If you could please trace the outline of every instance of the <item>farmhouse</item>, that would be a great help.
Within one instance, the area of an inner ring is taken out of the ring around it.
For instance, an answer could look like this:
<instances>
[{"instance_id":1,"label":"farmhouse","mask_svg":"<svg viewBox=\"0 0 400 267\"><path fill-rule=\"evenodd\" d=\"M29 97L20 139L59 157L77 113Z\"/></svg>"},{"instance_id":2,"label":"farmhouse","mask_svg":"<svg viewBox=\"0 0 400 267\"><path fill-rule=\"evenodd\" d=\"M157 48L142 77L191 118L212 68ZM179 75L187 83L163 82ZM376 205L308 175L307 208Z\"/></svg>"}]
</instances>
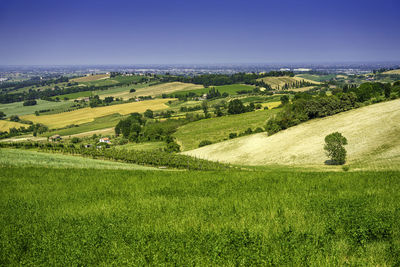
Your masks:
<instances>
[{"instance_id":1,"label":"farmhouse","mask_svg":"<svg viewBox=\"0 0 400 267\"><path fill-rule=\"evenodd\" d=\"M108 137L103 137L105 138L101 138L100 137L99 142L104 143L110 144L111 143Z\"/></svg>"},{"instance_id":2,"label":"farmhouse","mask_svg":"<svg viewBox=\"0 0 400 267\"><path fill-rule=\"evenodd\" d=\"M60 141L62 139L60 135L56 134L58 135L54 135L50 137L49 136L49 141L55 142L56 141Z\"/></svg>"}]
</instances>

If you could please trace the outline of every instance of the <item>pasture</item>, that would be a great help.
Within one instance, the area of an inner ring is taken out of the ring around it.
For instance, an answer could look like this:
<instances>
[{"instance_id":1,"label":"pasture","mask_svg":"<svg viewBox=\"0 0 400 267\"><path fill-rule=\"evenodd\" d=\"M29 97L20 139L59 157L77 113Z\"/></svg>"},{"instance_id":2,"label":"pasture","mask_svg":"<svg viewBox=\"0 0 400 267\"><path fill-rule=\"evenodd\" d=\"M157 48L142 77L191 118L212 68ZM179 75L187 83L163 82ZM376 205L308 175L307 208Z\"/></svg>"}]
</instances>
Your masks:
<instances>
[{"instance_id":1,"label":"pasture","mask_svg":"<svg viewBox=\"0 0 400 267\"><path fill-rule=\"evenodd\" d=\"M206 159L239 164L252 165L282 164L289 165L307 165L325 167L324 162L328 159L325 155L323 149L325 136L338 130L347 138L348 142L346 149L348 153L348 164L356 168L367 169L400 169L400 141L398 137L400 133L400 99L363 107L320 119L315 119L287 129L268 137L266 132L243 137L204 147L191 151L186 152L186 154Z\"/></svg>"},{"instance_id":2,"label":"pasture","mask_svg":"<svg viewBox=\"0 0 400 267\"><path fill-rule=\"evenodd\" d=\"M323 173L291 172L284 169L273 171L237 171L201 172L190 171L174 172L12 166L2 165L0 195L0 261L2 265L145 265L256 266L267 265L290 266L372 265L377 266L397 266L400 262L400 172L373 172Z\"/></svg>"},{"instance_id":3,"label":"pasture","mask_svg":"<svg viewBox=\"0 0 400 267\"><path fill-rule=\"evenodd\" d=\"M70 101L63 101L57 102L41 100L39 99L40 100L35 100L37 101L37 105L31 106L23 106L23 102L17 102L6 104L1 104L0 107L0 111L3 111L8 117L12 115L16 115L21 116L35 113L35 111L44 110L62 110L70 108L74 103Z\"/></svg>"},{"instance_id":4,"label":"pasture","mask_svg":"<svg viewBox=\"0 0 400 267\"><path fill-rule=\"evenodd\" d=\"M135 112L141 113L148 109L155 110L159 110L164 109L168 107L165 103L172 99L157 99L153 100L149 100L138 102L134 102L122 104L101 107L91 108L90 107L62 113L58 114L46 115L38 116L32 115L28 115L23 117L24 119L32 121L36 123L41 123L53 129L56 128L61 128L73 124L77 125L90 122L97 118L117 113L122 115L126 115Z\"/></svg>"},{"instance_id":5,"label":"pasture","mask_svg":"<svg viewBox=\"0 0 400 267\"><path fill-rule=\"evenodd\" d=\"M218 117L206 119L189 123L178 128L178 129L173 135L181 146L181 150L185 151L197 148L200 142L204 140L208 140L214 142L219 142L228 139L229 134L232 132L238 134L245 131L250 127L253 130L258 127L264 128L268 118L277 112L279 110L276 109L272 110L263 110L221 117Z\"/></svg>"}]
</instances>

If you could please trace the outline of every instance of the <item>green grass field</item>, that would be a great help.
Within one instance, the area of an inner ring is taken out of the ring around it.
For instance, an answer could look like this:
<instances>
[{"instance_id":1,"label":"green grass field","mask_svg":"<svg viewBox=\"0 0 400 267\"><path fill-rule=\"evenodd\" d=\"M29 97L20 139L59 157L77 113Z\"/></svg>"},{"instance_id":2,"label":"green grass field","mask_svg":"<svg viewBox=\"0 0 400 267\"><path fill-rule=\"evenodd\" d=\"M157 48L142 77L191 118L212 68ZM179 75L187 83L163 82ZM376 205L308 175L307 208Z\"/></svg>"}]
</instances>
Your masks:
<instances>
[{"instance_id":1,"label":"green grass field","mask_svg":"<svg viewBox=\"0 0 400 267\"><path fill-rule=\"evenodd\" d=\"M65 168L2 166L0 176L0 265L168 265L232 266L241 265L254 266L267 265L290 266L359 266L395 266L400 264L400 172L313 173L278 171L168 172Z\"/></svg>"},{"instance_id":2,"label":"green grass field","mask_svg":"<svg viewBox=\"0 0 400 267\"><path fill-rule=\"evenodd\" d=\"M155 170L155 168L142 166L134 164L130 164L103 160L98 160L76 156L38 152L30 150L16 149L10 149L2 148L0 151L0 166L28 167L30 166L50 168L80 168L103 169L117 169L140 170Z\"/></svg>"},{"instance_id":3,"label":"green grass field","mask_svg":"<svg viewBox=\"0 0 400 267\"><path fill-rule=\"evenodd\" d=\"M195 93L199 95L208 93L209 90L214 87L217 91L218 89L221 94L225 92L229 94L230 95L236 95L237 93L237 91L244 90L251 90L255 88L254 86L242 84L231 84L233 85L214 86L210 86L207 88L206 88L191 90L177 92L176 94L185 94L191 92Z\"/></svg>"},{"instance_id":4,"label":"green grass field","mask_svg":"<svg viewBox=\"0 0 400 267\"><path fill-rule=\"evenodd\" d=\"M34 111L45 110L49 109L62 110L67 109L73 105L74 103L70 101L64 101L56 102L41 100L35 100L37 101L37 105L31 106L23 106L23 102L16 102L8 104L1 104L0 107L0 111L3 111L8 117L12 115L16 115L21 116L26 115L33 114L36 112Z\"/></svg>"},{"instance_id":5,"label":"green grass field","mask_svg":"<svg viewBox=\"0 0 400 267\"><path fill-rule=\"evenodd\" d=\"M143 150L148 151L162 149L166 147L166 143L164 142L146 142L144 143L129 143L124 145L116 146L116 149L139 150Z\"/></svg>"},{"instance_id":6,"label":"green grass field","mask_svg":"<svg viewBox=\"0 0 400 267\"><path fill-rule=\"evenodd\" d=\"M208 140L214 142L220 142L229 137L229 133L233 132L238 134L245 131L249 126L253 130L258 127L264 128L269 117L277 112L277 108L273 110L265 110L245 113L236 115L232 115L207 119L190 123L180 127L174 135L184 151L197 148L200 142L204 140Z\"/></svg>"}]
</instances>

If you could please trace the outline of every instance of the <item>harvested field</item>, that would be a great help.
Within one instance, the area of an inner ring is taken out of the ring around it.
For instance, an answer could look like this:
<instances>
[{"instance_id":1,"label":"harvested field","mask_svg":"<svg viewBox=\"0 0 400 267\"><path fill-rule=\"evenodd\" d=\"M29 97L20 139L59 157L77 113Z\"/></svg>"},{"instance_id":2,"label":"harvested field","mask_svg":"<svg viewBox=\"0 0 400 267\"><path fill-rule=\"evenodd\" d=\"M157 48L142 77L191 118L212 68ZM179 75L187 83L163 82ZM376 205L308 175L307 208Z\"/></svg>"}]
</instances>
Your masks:
<instances>
[{"instance_id":1,"label":"harvested field","mask_svg":"<svg viewBox=\"0 0 400 267\"><path fill-rule=\"evenodd\" d=\"M75 78L76 79L71 79L72 82L88 82L100 80L110 78L110 74L98 74L96 75L91 75L83 77Z\"/></svg>"}]
</instances>

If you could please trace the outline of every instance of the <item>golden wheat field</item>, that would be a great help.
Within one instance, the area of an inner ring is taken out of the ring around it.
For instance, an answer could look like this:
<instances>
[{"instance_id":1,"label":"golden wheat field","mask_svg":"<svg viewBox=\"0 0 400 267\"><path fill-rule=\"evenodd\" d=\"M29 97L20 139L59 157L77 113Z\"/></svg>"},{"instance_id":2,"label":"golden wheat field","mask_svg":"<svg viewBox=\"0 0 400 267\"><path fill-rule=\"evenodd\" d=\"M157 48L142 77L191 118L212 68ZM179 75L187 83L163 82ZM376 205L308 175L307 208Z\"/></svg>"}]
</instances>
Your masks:
<instances>
[{"instance_id":1,"label":"golden wheat field","mask_svg":"<svg viewBox=\"0 0 400 267\"><path fill-rule=\"evenodd\" d=\"M312 83L318 85L316 84L320 84L320 82L318 82L306 79L299 77L293 77L285 76L283 77L266 77L258 79L260 82L261 80L263 81L269 85L274 89L278 89L278 85L281 89L285 84L285 83L289 83L287 84L293 83L297 81L303 81ZM298 88L296 89L300 89L302 88Z\"/></svg>"},{"instance_id":2,"label":"golden wheat field","mask_svg":"<svg viewBox=\"0 0 400 267\"><path fill-rule=\"evenodd\" d=\"M314 165L323 166L327 158L323 149L325 136L336 131L341 132L348 140L347 150L348 154L348 163L365 168L378 168L380 163L386 164L385 168L392 168L400 166L400 99L368 106L338 114L333 116L312 120L269 136L265 133L256 134L234 139L193 150L184 153L192 156L214 160L239 164L256 165L281 164L290 165Z\"/></svg>"},{"instance_id":3,"label":"golden wheat field","mask_svg":"<svg viewBox=\"0 0 400 267\"><path fill-rule=\"evenodd\" d=\"M23 126L26 127L30 126L28 125L16 122L3 120L0 120L0 131L7 131L11 128L16 127L14 128L19 128Z\"/></svg>"},{"instance_id":4,"label":"golden wheat field","mask_svg":"<svg viewBox=\"0 0 400 267\"><path fill-rule=\"evenodd\" d=\"M384 72L382 73L384 74L400 74L400 69L394 69L396 70L392 70Z\"/></svg>"},{"instance_id":5,"label":"golden wheat field","mask_svg":"<svg viewBox=\"0 0 400 267\"><path fill-rule=\"evenodd\" d=\"M96 118L105 116L117 113L124 115L136 112L142 113L148 109L155 110L159 110L164 109L169 107L165 103L172 99L156 99L154 100L150 100L109 106L93 108L85 108L63 113L48 115L39 116L31 115L24 116L21 118L32 121L36 123L41 123L53 129L56 128L61 128L73 124L77 125L93 121Z\"/></svg>"},{"instance_id":6,"label":"golden wheat field","mask_svg":"<svg viewBox=\"0 0 400 267\"><path fill-rule=\"evenodd\" d=\"M136 89L136 92L130 94L129 90L122 92L114 93L112 94L102 95L101 98L104 98L108 96L112 96L125 99L126 100L132 98L136 96L158 96L164 94L169 94L175 92L192 90L204 88L202 85L198 85L189 83L173 82L166 83L145 87Z\"/></svg>"},{"instance_id":7,"label":"golden wheat field","mask_svg":"<svg viewBox=\"0 0 400 267\"><path fill-rule=\"evenodd\" d=\"M110 74L99 74L95 75L91 75L83 77L75 78L76 79L71 79L72 82L87 82L99 80L104 79L110 78Z\"/></svg>"}]
</instances>

